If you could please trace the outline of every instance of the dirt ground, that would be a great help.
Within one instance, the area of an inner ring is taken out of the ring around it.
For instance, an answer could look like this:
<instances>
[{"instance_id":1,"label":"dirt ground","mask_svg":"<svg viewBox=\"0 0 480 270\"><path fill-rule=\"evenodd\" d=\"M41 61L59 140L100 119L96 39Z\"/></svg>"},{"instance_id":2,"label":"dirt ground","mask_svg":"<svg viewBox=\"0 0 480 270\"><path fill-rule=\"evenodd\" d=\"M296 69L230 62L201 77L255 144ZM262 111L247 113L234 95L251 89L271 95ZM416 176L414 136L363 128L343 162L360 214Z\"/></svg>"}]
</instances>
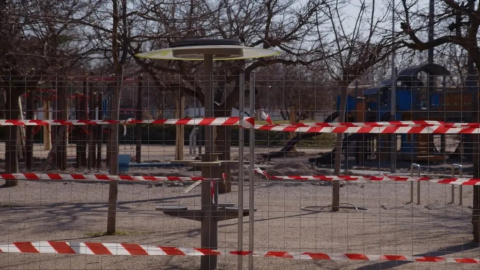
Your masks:
<instances>
[{"instance_id":1,"label":"dirt ground","mask_svg":"<svg viewBox=\"0 0 480 270\"><path fill-rule=\"evenodd\" d=\"M454 258L480 258L480 248L471 246L472 187L463 187L463 206L458 205L458 187L455 188L456 202L450 203L451 186L432 183L421 183L421 203L410 203L410 183L381 183L347 184L341 188L341 208L339 212L331 212L328 206L332 202L330 184L307 182L271 182L257 175L254 182L255 190L254 239L255 251L273 251L339 253L394 254L409 256L445 256ZM106 226L108 183L52 182L20 181L17 187L0 189L0 222L1 226L0 243L8 243L20 241L60 241L124 243L180 247L200 247L200 223L166 215L154 208L160 205L183 205L191 209L200 209L200 189L196 188L186 194L184 184L174 185L151 185L144 183L120 183L119 188L117 223L118 234L114 236L103 236ZM27 254L0 253L0 269L200 269L200 258L191 256L113 256ZM254 258L254 269L479 269L479 265L443 263L401 262L297 260L274 258ZM314 169L306 163L318 150L298 149L305 155L264 161L260 164L272 175L307 175L332 173L329 169ZM219 250L237 250L238 219L219 222L218 237ZM187 168L163 169L131 169L130 174L175 175L200 175L199 171L192 171ZM173 153L173 147L146 147L146 160L169 161ZM218 269L237 269L237 257L230 255L220 255L218 259ZM238 184L234 180L231 193L219 194L219 203L238 203ZM248 248L249 217L245 217L243 228L244 249ZM248 207L248 180L244 188L245 207ZM242 266L247 270L248 259L244 257ZM128 145L123 153L130 154ZM362 168L365 174L372 173Z\"/></svg>"}]
</instances>

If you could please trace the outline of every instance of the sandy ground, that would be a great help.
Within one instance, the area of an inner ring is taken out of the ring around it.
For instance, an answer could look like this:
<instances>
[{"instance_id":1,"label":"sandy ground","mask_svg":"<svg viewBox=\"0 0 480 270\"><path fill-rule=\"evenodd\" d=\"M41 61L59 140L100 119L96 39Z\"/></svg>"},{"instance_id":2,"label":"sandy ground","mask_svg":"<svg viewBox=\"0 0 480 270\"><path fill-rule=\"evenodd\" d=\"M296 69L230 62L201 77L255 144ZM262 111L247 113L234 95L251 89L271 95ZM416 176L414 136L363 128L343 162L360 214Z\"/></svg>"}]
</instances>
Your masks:
<instances>
[{"instance_id":1,"label":"sandy ground","mask_svg":"<svg viewBox=\"0 0 480 270\"><path fill-rule=\"evenodd\" d=\"M410 183L389 183L347 184L341 188L341 204L346 207L335 213L330 212L331 186L308 182L299 183L271 182L257 176L255 180L255 222L254 235L256 251L273 251L340 253L391 254L430 256L437 255L460 258L471 257L480 258L480 249L469 246L471 238L472 187L463 187L463 206L458 206L458 186L456 190L456 203L450 204L450 186L431 183L422 183L421 204L410 203ZM106 227L108 183L52 182L30 182L20 181L17 187L0 189L0 243L49 240L87 242L125 242L152 245L184 247L200 247L200 223L169 216L154 210L157 205L184 205L191 209L200 209L200 188L185 194L183 185L156 185L120 183L117 226L120 235L112 236L98 236ZM50 255L0 253L0 269L199 269L200 257L160 256L135 256ZM323 261L270 258L254 258L254 269L479 269L479 265L440 263ZM317 151L306 151L305 156L278 159L264 164L271 174L294 174L309 175L329 172L328 170L314 171L305 161ZM237 219L219 222L218 243L220 249L237 250L238 225ZM155 174L200 175L186 169L130 169L131 174ZM144 160L168 161L174 150L170 147L146 147L150 156ZM218 269L237 269L237 256L218 256ZM219 203L238 203L238 184L234 182L230 193L219 195ZM248 216L244 220L244 249L248 247ZM245 203L248 208L248 182L245 186ZM248 260L244 257L243 265L246 270Z\"/></svg>"}]
</instances>

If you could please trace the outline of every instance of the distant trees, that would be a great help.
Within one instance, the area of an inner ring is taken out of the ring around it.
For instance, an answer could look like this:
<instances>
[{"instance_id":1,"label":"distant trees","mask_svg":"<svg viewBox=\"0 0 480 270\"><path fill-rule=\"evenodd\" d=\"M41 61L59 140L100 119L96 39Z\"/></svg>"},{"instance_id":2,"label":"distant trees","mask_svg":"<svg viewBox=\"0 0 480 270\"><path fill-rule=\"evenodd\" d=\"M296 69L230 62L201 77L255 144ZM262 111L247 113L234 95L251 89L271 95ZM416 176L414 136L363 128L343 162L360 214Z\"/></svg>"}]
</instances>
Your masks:
<instances>
[{"instance_id":1,"label":"distant trees","mask_svg":"<svg viewBox=\"0 0 480 270\"><path fill-rule=\"evenodd\" d=\"M0 87L6 94L6 102L3 104L7 119L19 119L20 114L18 99L23 93L31 93L53 74L64 75L68 72L80 68L89 52L88 32L82 28L78 28L74 21L90 16L94 9L89 1L69 0L59 2L50 0L33 2L29 1L14 1L1 0L0 5L0 53ZM6 165L5 172L10 173L18 172L17 141L18 127L6 127L6 148L5 155ZM6 180L6 186L16 186L16 180Z\"/></svg>"}]
</instances>

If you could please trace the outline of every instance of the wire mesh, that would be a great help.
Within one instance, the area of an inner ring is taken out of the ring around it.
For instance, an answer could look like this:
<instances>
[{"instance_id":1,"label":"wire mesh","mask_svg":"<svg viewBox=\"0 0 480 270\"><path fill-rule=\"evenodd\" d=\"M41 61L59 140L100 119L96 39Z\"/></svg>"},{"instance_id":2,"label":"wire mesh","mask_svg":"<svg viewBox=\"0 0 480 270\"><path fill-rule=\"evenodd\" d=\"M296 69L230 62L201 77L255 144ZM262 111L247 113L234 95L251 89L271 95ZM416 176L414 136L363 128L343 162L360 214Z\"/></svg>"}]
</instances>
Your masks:
<instances>
[{"instance_id":1,"label":"wire mesh","mask_svg":"<svg viewBox=\"0 0 480 270\"><path fill-rule=\"evenodd\" d=\"M215 187L219 192L214 203L221 209L238 206L239 166L244 166L243 207L249 209L249 185L254 185L255 228L251 231L248 216L244 218L242 244L238 243L238 218L218 222L218 269L234 269L240 263L230 252L241 246L248 251L250 235L254 240L254 269L383 269L390 268L441 269L476 269L479 264L456 264L439 260L435 265L409 261L388 261L384 259L351 260L344 254L391 255L457 258L478 258L479 248L472 244L472 221L479 216L472 186L462 186L462 204L459 200L459 186L423 181L340 181L339 211L332 211L332 181L304 180L295 176L334 175L336 134L283 132L256 129L254 145L250 149L248 130L237 126L218 126L215 131L216 151L222 160L234 160L221 166L219 171L225 174ZM119 173L137 176L174 176L193 177L202 175L201 157L205 152L205 126L138 124L123 124L122 120L133 119L142 120L204 117L203 94L199 90L205 79L196 75L189 81L173 76L154 79L145 77L122 78L118 148L107 148L111 125L77 125L3 126L4 173L108 174L112 152L119 153ZM107 181L18 181L18 186L0 189L0 223L3 229L0 243L47 241L62 241L108 243L133 243L166 247L201 247L201 222L176 216L183 209L198 210L202 208L202 186L193 187L194 181L120 181L117 206L117 234L105 235L109 187ZM238 111L239 78L213 77L215 117L254 117L257 126L288 125L329 122L385 122L391 120L390 86L354 83L347 89L346 119L339 119L341 85L313 74L284 75L286 74L255 74L255 115L249 115L248 92L253 90L246 81L245 111ZM434 179L475 178L478 131L472 134L452 133L421 134L417 133L380 134L374 133L343 133L340 169L341 175L360 176L427 176ZM50 77L34 88L3 89L8 99L1 112L4 119L110 120L115 78L90 76L79 78ZM435 78L435 87L425 87L422 76L405 78L397 86L396 121L426 120L453 123L478 123L478 93L468 87L464 87L453 77ZM7 252L0 247L0 268L12 269L194 269L200 266L199 256L109 256L15 253ZM331 259L318 260L290 258L295 252L328 253ZM291 176L291 180L272 180L258 173L250 180L250 162L271 176ZM239 161L239 131L245 135L244 161ZM254 161L248 154L254 149ZM392 151L396 160L392 167Z\"/></svg>"}]
</instances>

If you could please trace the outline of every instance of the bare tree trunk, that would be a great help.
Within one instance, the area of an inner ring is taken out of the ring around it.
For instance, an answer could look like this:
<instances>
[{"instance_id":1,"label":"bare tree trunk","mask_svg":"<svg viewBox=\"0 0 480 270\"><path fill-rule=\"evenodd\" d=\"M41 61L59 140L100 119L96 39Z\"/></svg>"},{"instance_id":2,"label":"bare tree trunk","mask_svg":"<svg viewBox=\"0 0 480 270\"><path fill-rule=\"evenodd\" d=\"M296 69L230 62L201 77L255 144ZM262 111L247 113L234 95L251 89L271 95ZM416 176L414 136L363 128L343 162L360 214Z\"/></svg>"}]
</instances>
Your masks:
<instances>
[{"instance_id":1,"label":"bare tree trunk","mask_svg":"<svg viewBox=\"0 0 480 270\"><path fill-rule=\"evenodd\" d=\"M336 137L335 155L334 156L335 160L334 167L334 175L340 175L342 153L343 135L342 133L338 133ZM340 184L338 180L332 182L332 211L339 211L340 195ZM347 87L342 84L341 87L341 99L339 111L339 116L338 121L341 122L345 121L346 107L347 91Z\"/></svg>"},{"instance_id":2,"label":"bare tree trunk","mask_svg":"<svg viewBox=\"0 0 480 270\"><path fill-rule=\"evenodd\" d=\"M110 181L109 186L108 212L107 221L107 229L106 234L109 235L115 234L116 230L116 211L117 205L118 185L118 181ZM109 171L111 175L118 175L119 170L118 161L119 150L118 145L119 124L112 124L110 130L109 136L110 138L108 142L110 154L109 159ZM120 93L122 76L121 75L117 75L112 102L111 111L111 120L119 120Z\"/></svg>"},{"instance_id":3,"label":"bare tree trunk","mask_svg":"<svg viewBox=\"0 0 480 270\"><path fill-rule=\"evenodd\" d=\"M5 161L5 173L18 173L18 157L17 146L18 126L7 126L6 129ZM7 90L6 107L6 119L19 119L19 108L18 99L21 93L16 86L12 86ZM10 179L5 181L5 187L11 187L16 186L18 181L15 179Z\"/></svg>"},{"instance_id":4,"label":"bare tree trunk","mask_svg":"<svg viewBox=\"0 0 480 270\"><path fill-rule=\"evenodd\" d=\"M65 170L67 166L67 126L57 126L55 130L56 130L55 134L55 138L56 156L56 164L57 168L61 170ZM67 96L65 84L62 82L57 83L57 92L58 94L56 119L63 120L68 120L67 103Z\"/></svg>"}]
</instances>

